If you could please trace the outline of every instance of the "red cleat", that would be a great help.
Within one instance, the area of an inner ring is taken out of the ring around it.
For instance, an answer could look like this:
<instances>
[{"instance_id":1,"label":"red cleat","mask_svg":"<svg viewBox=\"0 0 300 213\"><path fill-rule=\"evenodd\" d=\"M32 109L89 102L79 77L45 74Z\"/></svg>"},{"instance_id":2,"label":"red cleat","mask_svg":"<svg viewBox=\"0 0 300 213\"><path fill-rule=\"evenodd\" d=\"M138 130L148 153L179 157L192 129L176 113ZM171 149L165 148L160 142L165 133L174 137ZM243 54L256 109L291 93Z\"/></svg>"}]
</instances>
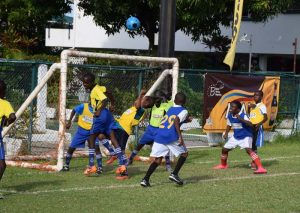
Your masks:
<instances>
[{"instance_id":1,"label":"red cleat","mask_svg":"<svg viewBox=\"0 0 300 213\"><path fill-rule=\"evenodd\" d=\"M127 171L127 169L125 165L123 165L119 166L116 170L116 173L117 175L126 173Z\"/></svg>"},{"instance_id":2,"label":"red cleat","mask_svg":"<svg viewBox=\"0 0 300 213\"><path fill-rule=\"evenodd\" d=\"M220 165L218 165L212 168L215 169L217 170L218 169L227 169L228 167L227 163L226 165L218 164Z\"/></svg>"},{"instance_id":3,"label":"red cleat","mask_svg":"<svg viewBox=\"0 0 300 213\"><path fill-rule=\"evenodd\" d=\"M258 168L255 172L254 170L254 174L266 174L267 172L267 170L262 167Z\"/></svg>"},{"instance_id":4,"label":"red cleat","mask_svg":"<svg viewBox=\"0 0 300 213\"><path fill-rule=\"evenodd\" d=\"M88 176L94 174L98 173L97 172L97 170L96 166L91 166L93 167L89 167L84 171L84 175Z\"/></svg>"},{"instance_id":5,"label":"red cleat","mask_svg":"<svg viewBox=\"0 0 300 213\"><path fill-rule=\"evenodd\" d=\"M117 156L113 155L115 156L110 156L110 157L106 162L107 165L109 165L113 163L117 158Z\"/></svg>"}]
</instances>

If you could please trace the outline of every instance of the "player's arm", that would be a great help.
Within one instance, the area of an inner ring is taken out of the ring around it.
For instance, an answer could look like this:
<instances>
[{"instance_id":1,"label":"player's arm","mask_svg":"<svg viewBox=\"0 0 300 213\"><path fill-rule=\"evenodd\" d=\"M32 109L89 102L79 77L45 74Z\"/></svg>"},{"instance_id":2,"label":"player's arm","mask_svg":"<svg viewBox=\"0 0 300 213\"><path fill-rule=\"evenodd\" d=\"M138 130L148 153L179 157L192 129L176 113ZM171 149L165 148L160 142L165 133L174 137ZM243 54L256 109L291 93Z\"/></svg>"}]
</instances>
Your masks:
<instances>
[{"instance_id":1,"label":"player's arm","mask_svg":"<svg viewBox=\"0 0 300 213\"><path fill-rule=\"evenodd\" d=\"M182 135L180 128L180 119L177 117L176 116L174 123L176 131L179 137L178 141L180 145L184 145L184 143Z\"/></svg>"},{"instance_id":2,"label":"player's arm","mask_svg":"<svg viewBox=\"0 0 300 213\"><path fill-rule=\"evenodd\" d=\"M228 125L227 126L225 132L223 136L224 139L227 140L229 131L231 130L231 125L226 124Z\"/></svg>"},{"instance_id":3,"label":"player's arm","mask_svg":"<svg viewBox=\"0 0 300 213\"><path fill-rule=\"evenodd\" d=\"M102 104L99 108L99 109L96 110L94 114L95 117L99 117L101 113L102 110L107 107L109 100L110 99L105 98L107 99L102 100Z\"/></svg>"},{"instance_id":4,"label":"player's arm","mask_svg":"<svg viewBox=\"0 0 300 213\"><path fill-rule=\"evenodd\" d=\"M236 116L238 120L245 124L246 125L250 127L253 127L253 125L249 120L245 114L245 116L243 119L238 113Z\"/></svg>"},{"instance_id":5,"label":"player's arm","mask_svg":"<svg viewBox=\"0 0 300 213\"><path fill-rule=\"evenodd\" d=\"M110 102L111 104L110 108L110 111L114 112L115 110L115 100L113 95L111 91L110 90L106 90L105 95L106 95L108 99L108 100L106 100L107 102L109 99ZM104 108L107 106L108 102L106 104L106 106ZM103 102L104 105L105 99Z\"/></svg>"},{"instance_id":6,"label":"player's arm","mask_svg":"<svg viewBox=\"0 0 300 213\"><path fill-rule=\"evenodd\" d=\"M71 127L72 121L75 115L76 115L76 111L73 109L70 115L70 117L66 125L66 129L69 129Z\"/></svg>"},{"instance_id":7,"label":"player's arm","mask_svg":"<svg viewBox=\"0 0 300 213\"><path fill-rule=\"evenodd\" d=\"M4 116L2 118L1 123L1 127L3 127L8 126L14 122L15 122L16 118L16 117L15 113L10 113L8 117Z\"/></svg>"},{"instance_id":8,"label":"player's arm","mask_svg":"<svg viewBox=\"0 0 300 213\"><path fill-rule=\"evenodd\" d=\"M143 89L143 91L142 89L137 99L134 103L134 107L137 109L141 108L141 104L142 100L146 93L146 90Z\"/></svg>"}]
</instances>

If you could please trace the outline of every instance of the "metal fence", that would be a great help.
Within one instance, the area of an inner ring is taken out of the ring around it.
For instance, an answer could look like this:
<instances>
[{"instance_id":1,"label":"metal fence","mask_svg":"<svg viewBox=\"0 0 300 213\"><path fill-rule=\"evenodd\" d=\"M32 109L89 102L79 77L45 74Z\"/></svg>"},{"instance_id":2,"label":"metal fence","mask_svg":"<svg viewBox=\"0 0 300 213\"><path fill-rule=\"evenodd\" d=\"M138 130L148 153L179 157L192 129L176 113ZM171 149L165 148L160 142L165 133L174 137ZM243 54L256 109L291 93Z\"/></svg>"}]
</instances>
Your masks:
<instances>
[{"instance_id":1,"label":"metal fence","mask_svg":"<svg viewBox=\"0 0 300 213\"><path fill-rule=\"evenodd\" d=\"M74 64L69 66L68 75L67 109L67 119L71 111L77 104L87 101L88 96L81 85L80 78L84 72L93 72L97 77L98 83L105 86L114 93L116 101L116 116L121 115L125 110L131 106L142 88L149 88L157 77L160 70L155 67L129 66L106 66L86 64ZM21 150L26 154L49 152L49 146L55 150L57 140L58 121L59 73L57 71L52 77L38 97L30 106L19 120L6 138L7 142L14 143L14 149L21 146ZM16 110L22 104L36 85L38 81L45 73L51 64L49 63L25 61L0 61L0 79L2 79L8 84L7 97ZM210 72L229 73L224 71L180 69L179 90L185 92L188 98L187 108L194 119L192 123L185 127L185 139L192 141L201 141L202 129L201 130L202 121L203 99L204 74ZM281 76L281 80L278 121L277 127L290 132L295 127L299 109L300 77L289 73L267 72L255 72L250 75L271 75ZM136 130L136 136L139 137L147 124L147 119ZM76 124L75 122L67 136L69 142L76 129ZM248 75L248 73L236 72L237 75ZM287 125L278 125L282 122Z\"/></svg>"}]
</instances>

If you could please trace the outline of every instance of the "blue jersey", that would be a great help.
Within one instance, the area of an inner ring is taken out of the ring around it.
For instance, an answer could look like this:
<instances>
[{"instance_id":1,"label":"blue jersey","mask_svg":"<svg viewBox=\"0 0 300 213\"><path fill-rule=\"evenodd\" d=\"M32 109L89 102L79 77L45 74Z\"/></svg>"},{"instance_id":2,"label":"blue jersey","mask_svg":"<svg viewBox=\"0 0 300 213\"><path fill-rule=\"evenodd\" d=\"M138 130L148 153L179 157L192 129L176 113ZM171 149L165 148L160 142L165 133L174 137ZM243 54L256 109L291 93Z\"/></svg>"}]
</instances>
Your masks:
<instances>
[{"instance_id":1,"label":"blue jersey","mask_svg":"<svg viewBox=\"0 0 300 213\"><path fill-rule=\"evenodd\" d=\"M155 138L155 142L162 144L168 144L178 140L179 138L179 136L176 130L174 123L176 118L181 112L186 111L186 115L187 113L187 112L185 108L181 106L173 106L168 110L166 114L163 118L160 125L156 135Z\"/></svg>"},{"instance_id":2,"label":"blue jersey","mask_svg":"<svg viewBox=\"0 0 300 213\"><path fill-rule=\"evenodd\" d=\"M232 116L232 114L229 114L227 120L228 118L228 125L232 127L234 132L234 133L233 137L236 139L243 139L247 137L253 137L253 133L252 128L243 123L235 117ZM245 113L241 113L240 116L242 118L245 120L249 120Z\"/></svg>"}]
</instances>

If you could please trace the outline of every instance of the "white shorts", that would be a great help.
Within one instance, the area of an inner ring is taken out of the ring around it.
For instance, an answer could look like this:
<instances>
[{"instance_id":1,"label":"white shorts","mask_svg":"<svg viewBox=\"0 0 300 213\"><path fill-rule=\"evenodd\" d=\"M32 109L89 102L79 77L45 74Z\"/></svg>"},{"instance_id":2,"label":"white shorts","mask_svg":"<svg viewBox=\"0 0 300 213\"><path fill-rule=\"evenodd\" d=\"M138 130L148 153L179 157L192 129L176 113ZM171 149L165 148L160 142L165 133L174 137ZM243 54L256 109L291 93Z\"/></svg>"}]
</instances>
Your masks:
<instances>
[{"instance_id":1,"label":"white shorts","mask_svg":"<svg viewBox=\"0 0 300 213\"><path fill-rule=\"evenodd\" d=\"M169 144L161 144L154 142L150 156L153 157L162 157L166 156L169 152L169 151L177 157L182 154L187 152L187 150L185 146L179 146L178 140Z\"/></svg>"},{"instance_id":2,"label":"white shorts","mask_svg":"<svg viewBox=\"0 0 300 213\"><path fill-rule=\"evenodd\" d=\"M243 139L238 139L240 140L233 138L235 137L231 137L228 141L224 146L224 148L229 149L233 149L237 147L238 146L242 149L248 148L252 148L252 137L246 137Z\"/></svg>"}]
</instances>

